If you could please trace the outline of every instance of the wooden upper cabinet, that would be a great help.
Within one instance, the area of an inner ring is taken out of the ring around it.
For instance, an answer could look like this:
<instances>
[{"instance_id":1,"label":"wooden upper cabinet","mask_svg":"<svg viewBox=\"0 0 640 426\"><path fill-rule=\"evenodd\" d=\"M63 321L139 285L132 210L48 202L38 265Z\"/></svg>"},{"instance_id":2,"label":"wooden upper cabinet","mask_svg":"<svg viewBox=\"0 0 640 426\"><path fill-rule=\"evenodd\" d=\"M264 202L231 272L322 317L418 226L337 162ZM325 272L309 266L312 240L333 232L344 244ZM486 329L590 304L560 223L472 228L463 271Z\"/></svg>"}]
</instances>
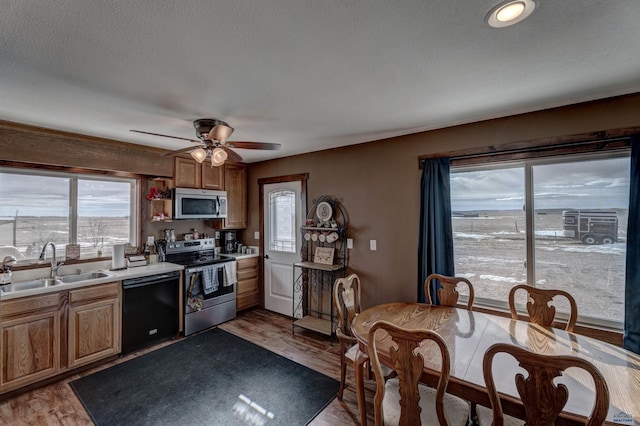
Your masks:
<instances>
[{"instance_id":1,"label":"wooden upper cabinet","mask_svg":"<svg viewBox=\"0 0 640 426\"><path fill-rule=\"evenodd\" d=\"M210 162L205 161L201 165L202 188L206 189L217 190L224 190L224 167L212 167Z\"/></svg>"},{"instance_id":2,"label":"wooden upper cabinet","mask_svg":"<svg viewBox=\"0 0 640 426\"><path fill-rule=\"evenodd\" d=\"M175 157L174 180L175 187L201 188L202 179L202 169L200 164L189 158Z\"/></svg>"},{"instance_id":3,"label":"wooden upper cabinet","mask_svg":"<svg viewBox=\"0 0 640 426\"><path fill-rule=\"evenodd\" d=\"M191 158L175 157L174 181L175 187L199 188L213 190L225 190L227 194L227 219L215 219L213 228L222 229L243 229L247 227L247 187L246 164L225 163L222 167L212 167L208 160L200 164Z\"/></svg>"},{"instance_id":4,"label":"wooden upper cabinet","mask_svg":"<svg viewBox=\"0 0 640 426\"><path fill-rule=\"evenodd\" d=\"M224 167L211 167L210 161L206 161L200 164L190 158L176 157L175 160L174 181L176 187L182 187L215 190L224 190Z\"/></svg>"},{"instance_id":5,"label":"wooden upper cabinet","mask_svg":"<svg viewBox=\"0 0 640 426\"><path fill-rule=\"evenodd\" d=\"M234 164L225 164L224 169L225 189L227 192L227 206L228 212L223 227L225 229L243 229L247 227L247 189L246 166Z\"/></svg>"}]
</instances>

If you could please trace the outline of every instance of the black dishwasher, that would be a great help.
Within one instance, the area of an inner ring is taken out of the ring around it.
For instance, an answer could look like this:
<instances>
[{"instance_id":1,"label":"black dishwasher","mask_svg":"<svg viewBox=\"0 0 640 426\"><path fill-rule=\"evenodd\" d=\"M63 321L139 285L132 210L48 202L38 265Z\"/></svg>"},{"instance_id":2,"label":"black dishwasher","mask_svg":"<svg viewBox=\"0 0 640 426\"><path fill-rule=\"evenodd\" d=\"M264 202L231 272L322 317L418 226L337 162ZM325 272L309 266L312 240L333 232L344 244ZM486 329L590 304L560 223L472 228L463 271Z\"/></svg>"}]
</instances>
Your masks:
<instances>
[{"instance_id":1,"label":"black dishwasher","mask_svg":"<svg viewBox=\"0 0 640 426\"><path fill-rule=\"evenodd\" d=\"M166 273L123 280L122 333L122 355L152 344L164 339L176 337L178 333L179 315L179 287L180 271Z\"/></svg>"}]
</instances>

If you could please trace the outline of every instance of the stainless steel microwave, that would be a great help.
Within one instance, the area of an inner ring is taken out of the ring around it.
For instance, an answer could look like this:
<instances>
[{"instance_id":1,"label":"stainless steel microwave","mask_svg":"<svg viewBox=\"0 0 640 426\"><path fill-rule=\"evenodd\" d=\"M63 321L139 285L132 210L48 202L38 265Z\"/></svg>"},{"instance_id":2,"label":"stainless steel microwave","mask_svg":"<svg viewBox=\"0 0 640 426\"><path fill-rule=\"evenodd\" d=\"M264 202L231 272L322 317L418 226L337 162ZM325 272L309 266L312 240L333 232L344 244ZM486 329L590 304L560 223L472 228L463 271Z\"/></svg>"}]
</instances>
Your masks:
<instances>
[{"instance_id":1,"label":"stainless steel microwave","mask_svg":"<svg viewBox=\"0 0 640 426\"><path fill-rule=\"evenodd\" d=\"M173 191L173 214L174 219L218 219L227 217L227 192L223 191L185 188L175 188Z\"/></svg>"}]
</instances>

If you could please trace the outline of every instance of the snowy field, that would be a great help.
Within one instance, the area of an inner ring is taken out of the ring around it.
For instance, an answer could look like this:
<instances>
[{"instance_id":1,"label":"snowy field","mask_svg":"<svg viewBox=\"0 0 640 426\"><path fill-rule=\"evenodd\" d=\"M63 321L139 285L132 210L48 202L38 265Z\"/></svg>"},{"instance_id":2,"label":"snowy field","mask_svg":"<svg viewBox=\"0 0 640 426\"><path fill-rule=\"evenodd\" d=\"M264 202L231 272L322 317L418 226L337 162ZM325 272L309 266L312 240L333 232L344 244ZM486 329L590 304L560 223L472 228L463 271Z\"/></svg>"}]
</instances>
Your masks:
<instances>
[{"instance_id":1,"label":"snowy field","mask_svg":"<svg viewBox=\"0 0 640 426\"><path fill-rule=\"evenodd\" d=\"M57 255L64 258L64 248L69 239L69 218L55 217L18 217L14 227L13 218L0 218L0 255L13 254L18 260L37 258L44 244L49 241L54 242L57 247ZM102 250L105 256L110 255L112 245L129 241L129 218L121 217L88 217L79 219L78 228L78 242L81 246L83 256L95 256L98 250ZM17 255L8 250L14 247L18 251Z\"/></svg>"},{"instance_id":2,"label":"snowy field","mask_svg":"<svg viewBox=\"0 0 640 426\"><path fill-rule=\"evenodd\" d=\"M554 288L566 290L577 300L579 314L619 321L623 321L624 309L624 276L626 247L625 243L627 220L626 214L619 215L618 243L605 245L586 245L579 241L562 237L562 212L548 212L535 216L535 233L536 245L535 256L536 286L544 288ZM514 285L527 283L525 264L525 221L523 212L515 211L495 212L479 212L479 217L457 217L453 219L454 247L456 262L456 275L466 277L473 283L477 298L486 298L507 301L510 288ZM557 310L568 311L567 305L559 304Z\"/></svg>"}]
</instances>

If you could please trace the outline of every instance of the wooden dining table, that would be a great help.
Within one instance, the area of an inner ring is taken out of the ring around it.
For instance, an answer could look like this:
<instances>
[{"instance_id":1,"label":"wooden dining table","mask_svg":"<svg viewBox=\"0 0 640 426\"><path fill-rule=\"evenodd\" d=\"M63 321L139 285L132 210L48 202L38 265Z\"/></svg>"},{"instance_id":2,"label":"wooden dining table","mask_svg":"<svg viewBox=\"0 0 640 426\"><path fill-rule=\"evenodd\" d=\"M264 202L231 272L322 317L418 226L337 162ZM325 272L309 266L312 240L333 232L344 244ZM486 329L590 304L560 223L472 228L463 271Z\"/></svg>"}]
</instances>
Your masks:
<instances>
[{"instance_id":1,"label":"wooden dining table","mask_svg":"<svg viewBox=\"0 0 640 426\"><path fill-rule=\"evenodd\" d=\"M426 329L435 331L443 337L450 351L451 363L451 374L447 392L481 405L491 407L483 376L482 366L485 352L493 343L510 343L539 354L570 355L585 359L595 365L605 378L610 392L610 406L606 424L640 425L640 356L624 349L595 339L556 328L544 327L524 321L463 309L415 303L391 303L371 307L360 313L353 322L352 329L360 350L356 360L356 389L362 426L366 424L366 410L364 392L363 364L367 361L368 332L375 321L384 320L408 329ZM590 414L594 401L593 382L586 372L571 368L558 380L569 387L569 398L559 420L561 424L584 423L585 418ZM504 412L520 418L524 418L524 410L516 390L514 376L519 372L526 373L513 358L505 354L498 354L494 360L494 379L500 393ZM440 356L436 347L427 343L419 347L425 358L425 367L422 379L426 384L436 387L441 365ZM392 343L390 338L384 331L376 334L379 358L383 364L391 365L389 350Z\"/></svg>"}]
</instances>

